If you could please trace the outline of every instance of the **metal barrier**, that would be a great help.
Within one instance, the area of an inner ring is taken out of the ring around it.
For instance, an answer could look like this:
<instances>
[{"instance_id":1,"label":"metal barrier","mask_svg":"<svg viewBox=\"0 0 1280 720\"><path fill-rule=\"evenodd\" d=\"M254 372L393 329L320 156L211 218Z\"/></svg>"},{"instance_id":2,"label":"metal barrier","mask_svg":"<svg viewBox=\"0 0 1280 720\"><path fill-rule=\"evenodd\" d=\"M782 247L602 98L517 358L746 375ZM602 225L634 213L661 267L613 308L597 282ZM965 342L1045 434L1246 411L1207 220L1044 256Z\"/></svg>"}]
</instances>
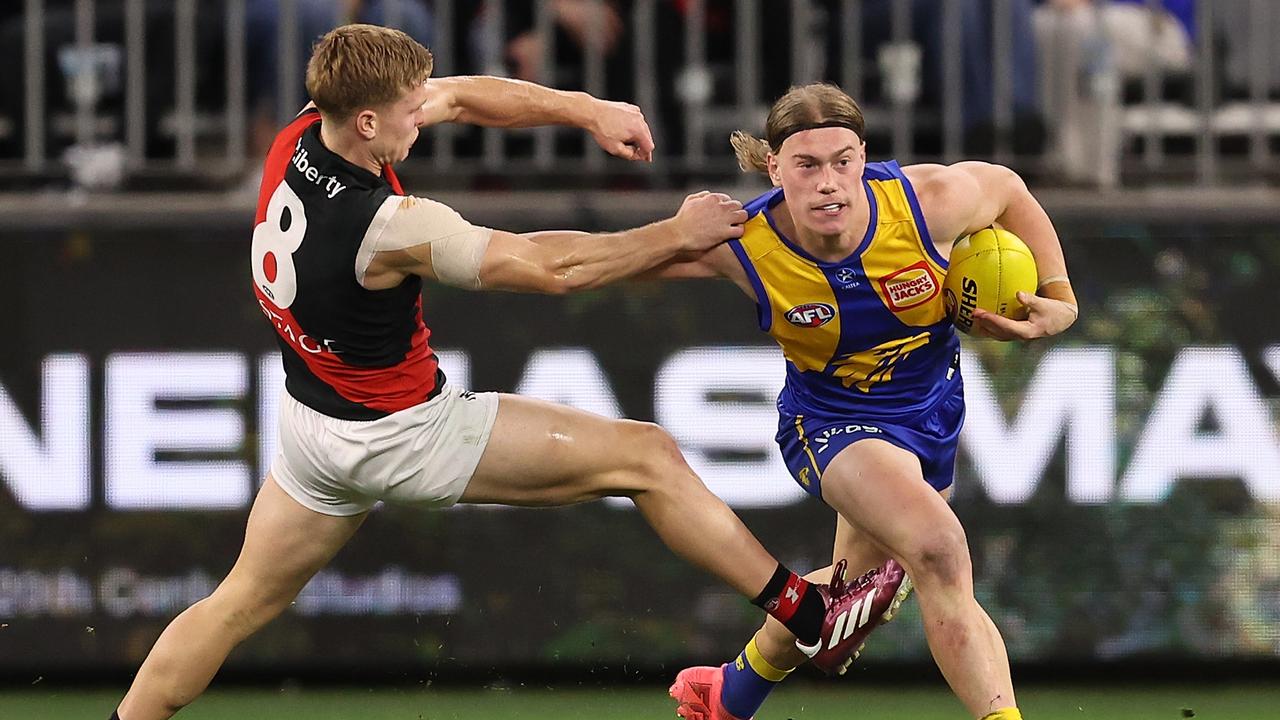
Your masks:
<instances>
[{"instance_id":1,"label":"metal barrier","mask_svg":"<svg viewBox=\"0 0 1280 720\"><path fill-rule=\"evenodd\" d=\"M383 21L396 25L411 2L430 8L437 73L506 72L513 17L520 14L539 55L534 79L549 85L578 87L598 96L633 100L645 110L660 143L661 161L645 167L620 167L595 149L557 140L566 130L553 128L516 132L444 127L431 132L430 151L409 159L410 170L574 177L624 173L728 175L735 172L725 137L734 128L760 129L769 105L769 81L835 81L864 103L874 156L913 162L982 157L1104 187L1150 178L1210 185L1264 176L1270 169L1280 131L1280 65L1268 39L1280 18L1269 0L1198 2L1185 67L1170 67L1153 41L1145 73L1132 78L1113 61L1120 49L1106 19L1108 2L1072 12L1047 5L1032 11L1031 0L803 0L776 4L763 0L588 0L574 6L583 41L573 63L559 63L566 6L555 2L382 0ZM180 0L158 4L140 0L24 0L20 14L0 18L21 31L22 89L21 106L0 108L0 139L13 149L0 162L32 176L59 175L69 167L78 183L110 187L136 176L234 177L260 161L253 156L255 107L250 88L249 38L260 2L278 5L274 111L277 122L302 106L303 51L312 38L301 37L301 13L325 0ZM1037 88L1050 139L1046 149L1019 147L1019 88L1029 74ZM172 99L148 87L167 80L146 49L171 26ZM70 9L75 39L55 48L48 37L53 16ZM55 98L46 69L52 56L68 90ZM1191 89L1185 98L1168 98L1163 90L1172 77ZM1160 0L1144 0L1152 24L1167 22ZM1031 71L1022 53L1028 40L1038 43L1038 71ZM98 36L100 13L120 13L121 23ZM615 21L623 28L613 48L598 40ZM222 80L213 102L196 94L214 77ZM1125 90L1137 86L1145 92L1139 101L1125 102ZM1231 77L1217 64L1225 40ZM1224 79L1244 89L1240 97L1224 91ZM122 104L107 102L117 85Z\"/></svg>"}]
</instances>

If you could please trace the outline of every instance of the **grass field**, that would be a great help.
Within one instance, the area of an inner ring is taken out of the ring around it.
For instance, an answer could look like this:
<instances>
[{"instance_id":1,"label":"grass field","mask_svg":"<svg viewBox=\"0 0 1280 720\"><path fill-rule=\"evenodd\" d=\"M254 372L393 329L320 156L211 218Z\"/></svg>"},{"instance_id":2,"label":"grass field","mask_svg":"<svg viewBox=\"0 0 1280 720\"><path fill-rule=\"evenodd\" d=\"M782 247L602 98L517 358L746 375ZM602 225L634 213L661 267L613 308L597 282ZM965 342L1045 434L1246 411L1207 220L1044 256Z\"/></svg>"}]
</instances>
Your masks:
<instances>
[{"instance_id":1,"label":"grass field","mask_svg":"<svg viewBox=\"0 0 1280 720\"><path fill-rule=\"evenodd\" d=\"M647 720L674 717L673 707L662 688L471 690L405 690L383 687L371 689L226 690L211 692L178 716L182 720L246 720L260 718L274 720L471 720L513 718L533 720L567 720L575 717L596 720ZM1029 687L1018 692L1026 720L1182 720L1190 710L1199 720L1272 720L1280 717L1280 685L1202 686L1187 685L1146 688L1079 686ZM808 685L780 689L756 718L763 720L854 718L861 720L962 720L967 716L954 698L942 688L908 687L896 690ZM106 720L119 696L116 692L45 691L0 689L0 720Z\"/></svg>"}]
</instances>

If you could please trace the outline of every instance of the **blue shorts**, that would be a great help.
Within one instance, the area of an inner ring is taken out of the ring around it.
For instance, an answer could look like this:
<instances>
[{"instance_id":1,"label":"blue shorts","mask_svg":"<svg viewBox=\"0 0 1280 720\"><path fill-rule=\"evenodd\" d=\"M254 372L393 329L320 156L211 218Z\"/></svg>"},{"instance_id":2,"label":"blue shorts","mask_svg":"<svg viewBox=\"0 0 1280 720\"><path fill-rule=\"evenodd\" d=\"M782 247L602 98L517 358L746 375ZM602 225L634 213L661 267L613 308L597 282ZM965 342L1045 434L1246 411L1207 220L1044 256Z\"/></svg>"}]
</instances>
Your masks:
<instances>
[{"instance_id":1,"label":"blue shorts","mask_svg":"<svg viewBox=\"0 0 1280 720\"><path fill-rule=\"evenodd\" d=\"M886 441L913 453L920 461L925 481L940 492L952 484L958 440L964 417L963 391L959 387L953 394L926 413L906 423L896 424L852 416L839 418L808 415L781 415L776 439L792 477L810 494L822 500L821 478L831 460L852 443L866 439L878 439Z\"/></svg>"}]
</instances>

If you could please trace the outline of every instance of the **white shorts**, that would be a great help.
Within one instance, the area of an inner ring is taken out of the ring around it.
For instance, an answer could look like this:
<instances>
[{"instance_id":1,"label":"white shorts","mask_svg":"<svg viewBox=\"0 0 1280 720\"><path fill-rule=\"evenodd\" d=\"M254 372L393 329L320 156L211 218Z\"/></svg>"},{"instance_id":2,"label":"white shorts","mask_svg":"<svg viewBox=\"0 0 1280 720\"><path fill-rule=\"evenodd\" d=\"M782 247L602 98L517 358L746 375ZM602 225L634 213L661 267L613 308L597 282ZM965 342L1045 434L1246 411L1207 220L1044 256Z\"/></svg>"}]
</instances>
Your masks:
<instances>
[{"instance_id":1,"label":"white shorts","mask_svg":"<svg viewBox=\"0 0 1280 720\"><path fill-rule=\"evenodd\" d=\"M436 508L451 506L462 495L486 447L497 412L497 393L472 393L446 384L439 395L426 402L373 421L343 420L324 415L300 403L285 391L279 407L279 449L270 472L282 489L306 508L326 515L351 516L370 510L378 500Z\"/></svg>"}]
</instances>

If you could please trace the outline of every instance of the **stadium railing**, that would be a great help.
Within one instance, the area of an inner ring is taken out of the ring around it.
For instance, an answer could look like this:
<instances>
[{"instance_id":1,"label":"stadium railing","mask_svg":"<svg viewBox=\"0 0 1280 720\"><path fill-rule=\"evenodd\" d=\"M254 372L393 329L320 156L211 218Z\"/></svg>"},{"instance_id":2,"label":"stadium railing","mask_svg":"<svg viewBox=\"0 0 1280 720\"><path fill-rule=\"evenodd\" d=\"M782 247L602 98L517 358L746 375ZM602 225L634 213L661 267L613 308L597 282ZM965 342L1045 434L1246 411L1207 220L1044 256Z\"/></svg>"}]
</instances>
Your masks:
<instances>
[{"instance_id":1,"label":"stadium railing","mask_svg":"<svg viewBox=\"0 0 1280 720\"><path fill-rule=\"evenodd\" d=\"M661 163L623 168L554 127L519 133L446 127L434 132L428 148L409 160L408 169L454 176L497 174L591 184L592 178L640 173L659 187L690 176L721 177L733 174L726 137L730 129L761 127L776 85L833 80L865 103L874 154L913 163L981 156L1055 178L1064 110L1047 113L1050 140L1046 150L1016 146L1015 76L1021 71L1014 47L1026 34L1031 0L991 0L978 4L978 32L967 0L937 0L924 13L939 24L939 48L920 35L912 0L804 0L775 5L762 0L664 0L588 1L587 35L603 37L613 12L623 27L611 52L603 42L585 42L569 63L555 2L433 0L429 4L437 73L511 72L506 44L514 21L526 25L541 56L532 80L638 103L650 118L663 151ZM231 182L255 166L248 35L253 0L178 0L161 5L172 19L155 23L156 5L142 0L23 0L22 6L0 14L9 38L22 38L7 56L20 65L21 100L0 108L0 156L11 189L40 179L66 178L91 187L133 186L151 179ZM1098 116L1096 166L1084 182L1103 187L1172 181L1205 186L1275 179L1273 158L1280 143L1280 63L1270 38L1280 19L1269 0L1197 2L1191 64L1179 76L1185 90L1170 98L1168 74L1158 68L1155 47L1137 100L1127 101L1126 84L1106 66L1107 47L1080 66L1042 62L1035 81L1042 95L1080 83ZM312 39L299 34L300 0L280 0L274 110L277 121L302 106L302 50ZM965 79L976 49L990 68L990 142L975 151L962 120L972 105ZM866 47L870 15L888 23L888 37L874 49ZM922 51L936 54L937 93L930 93ZM395 24L408 0L384 3L387 23ZM70 41L49 29L55 15L69 24ZM172 47L171 65L154 61L158 46ZM1150 12L1160 11L1161 0L1145 0ZM1055 40L1040 36L1042 56ZM497 42L476 42L485 33Z\"/></svg>"}]
</instances>

